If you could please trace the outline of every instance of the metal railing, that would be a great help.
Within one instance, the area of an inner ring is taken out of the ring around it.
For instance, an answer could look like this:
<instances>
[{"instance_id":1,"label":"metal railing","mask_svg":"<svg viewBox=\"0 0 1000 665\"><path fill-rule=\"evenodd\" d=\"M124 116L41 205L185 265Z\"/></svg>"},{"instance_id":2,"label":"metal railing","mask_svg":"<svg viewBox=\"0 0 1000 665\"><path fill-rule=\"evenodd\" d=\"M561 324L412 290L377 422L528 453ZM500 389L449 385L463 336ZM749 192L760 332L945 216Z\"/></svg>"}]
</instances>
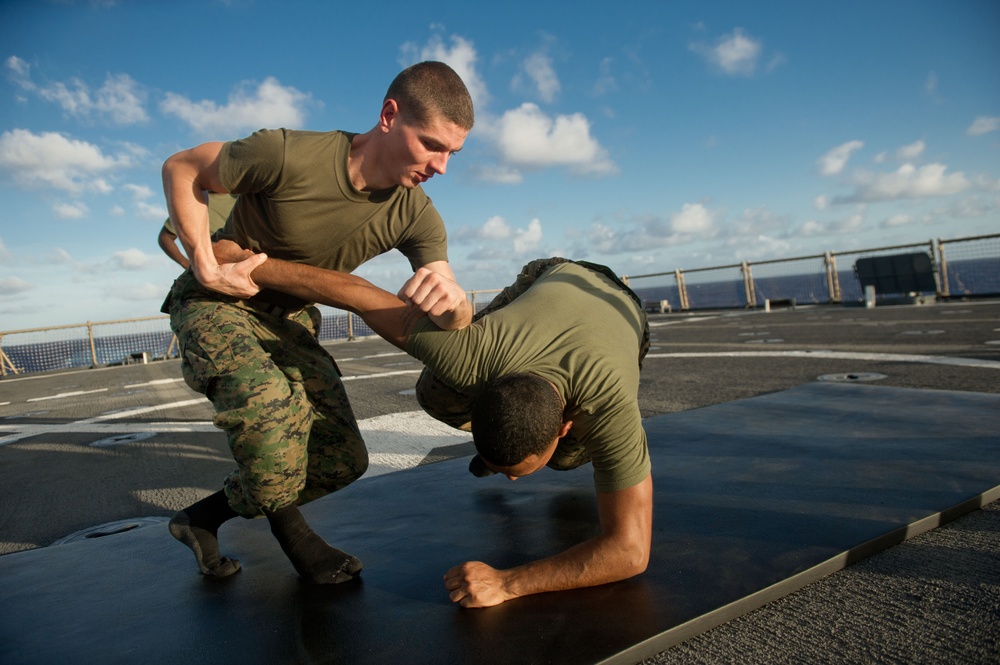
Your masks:
<instances>
[{"instance_id":1,"label":"metal railing","mask_svg":"<svg viewBox=\"0 0 1000 665\"><path fill-rule=\"evenodd\" d=\"M766 302L785 301L820 304L859 302L864 296L853 267L859 258L883 256L904 250L927 251L932 260L939 298L1000 294L1000 234L910 244L764 261L744 261L730 265L629 276L622 276L639 296L651 303L667 302L672 310L759 308ZM125 364L176 357L178 348L166 315L142 318L0 332L0 376L62 369ZM323 316L319 337L323 341L364 337L376 334L356 315L329 307L319 307ZM467 292L475 312L487 305L499 289Z\"/></svg>"},{"instance_id":2,"label":"metal railing","mask_svg":"<svg viewBox=\"0 0 1000 665\"><path fill-rule=\"evenodd\" d=\"M759 308L767 301L785 301L816 304L832 304L862 301L864 294L854 267L858 259L892 255L904 250L926 252L931 260L937 286L935 295L942 298L993 295L1000 294L1000 234L989 235L838 252L829 251L824 254L754 262L746 261L730 265L627 276L623 277L638 295L651 304L666 301L669 308L684 311L700 309Z\"/></svg>"},{"instance_id":3,"label":"metal railing","mask_svg":"<svg viewBox=\"0 0 1000 665\"><path fill-rule=\"evenodd\" d=\"M161 316L77 324L0 332L0 376L75 368L133 364L178 357L177 341L169 326L169 316ZM320 341L345 340L376 335L358 315L321 305L322 320L319 336ZM486 306L499 289L466 292L475 312Z\"/></svg>"}]
</instances>

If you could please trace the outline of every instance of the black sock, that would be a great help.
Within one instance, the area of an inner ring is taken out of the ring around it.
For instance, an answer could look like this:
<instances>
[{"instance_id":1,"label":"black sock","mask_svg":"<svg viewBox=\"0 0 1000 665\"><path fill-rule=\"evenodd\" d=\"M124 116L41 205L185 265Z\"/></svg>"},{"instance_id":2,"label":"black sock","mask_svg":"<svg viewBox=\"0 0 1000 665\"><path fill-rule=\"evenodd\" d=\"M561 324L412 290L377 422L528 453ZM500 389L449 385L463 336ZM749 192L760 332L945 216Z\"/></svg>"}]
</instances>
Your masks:
<instances>
[{"instance_id":1,"label":"black sock","mask_svg":"<svg viewBox=\"0 0 1000 665\"><path fill-rule=\"evenodd\" d=\"M329 545L311 529L302 516L297 506L293 505L272 512L265 512L273 534L299 574L308 581L315 584L335 584L351 580L357 574L361 572L362 564L359 559Z\"/></svg>"},{"instance_id":2,"label":"black sock","mask_svg":"<svg viewBox=\"0 0 1000 665\"><path fill-rule=\"evenodd\" d=\"M174 537L192 550L202 574L213 577L225 577L233 574L240 570L239 560L221 556L218 545L217 532L221 524L238 515L229 505L225 492L221 490L175 514L169 523L169 530Z\"/></svg>"}]
</instances>

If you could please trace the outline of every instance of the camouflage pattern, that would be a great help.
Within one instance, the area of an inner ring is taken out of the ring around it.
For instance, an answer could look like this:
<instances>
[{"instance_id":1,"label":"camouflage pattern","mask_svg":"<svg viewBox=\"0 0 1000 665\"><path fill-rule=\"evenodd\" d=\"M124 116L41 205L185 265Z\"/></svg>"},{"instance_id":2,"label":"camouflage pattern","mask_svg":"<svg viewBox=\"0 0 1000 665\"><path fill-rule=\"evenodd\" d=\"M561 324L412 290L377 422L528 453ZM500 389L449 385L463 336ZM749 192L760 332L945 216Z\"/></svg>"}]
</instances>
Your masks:
<instances>
[{"instance_id":1,"label":"camouflage pattern","mask_svg":"<svg viewBox=\"0 0 1000 665\"><path fill-rule=\"evenodd\" d=\"M214 424L228 433L229 445L238 468L227 477L224 487L232 509L247 518L294 504L302 505L350 484L366 471L369 458L334 359L317 342L320 314L313 306L278 316L262 313L244 302L205 291L188 272L176 282L170 298L171 325L181 347L183 378L191 388L206 395L217 409Z\"/></svg>"},{"instance_id":2,"label":"camouflage pattern","mask_svg":"<svg viewBox=\"0 0 1000 665\"><path fill-rule=\"evenodd\" d=\"M471 411L475 396L450 387L425 368L418 380L416 387L416 397L419 405L430 415L436 419L458 429L471 432ZM474 315L473 322L481 318L508 305L531 286L535 280L553 266L570 260L558 257L534 260L523 267L515 283L505 288L485 307ZM571 433L561 439L547 466L556 470L567 470L574 469L591 461L584 445ZM607 267L582 261L574 262L603 274L616 283L634 299L643 315L643 336L640 344L638 363L640 368L650 346L650 331L641 300Z\"/></svg>"}]
</instances>

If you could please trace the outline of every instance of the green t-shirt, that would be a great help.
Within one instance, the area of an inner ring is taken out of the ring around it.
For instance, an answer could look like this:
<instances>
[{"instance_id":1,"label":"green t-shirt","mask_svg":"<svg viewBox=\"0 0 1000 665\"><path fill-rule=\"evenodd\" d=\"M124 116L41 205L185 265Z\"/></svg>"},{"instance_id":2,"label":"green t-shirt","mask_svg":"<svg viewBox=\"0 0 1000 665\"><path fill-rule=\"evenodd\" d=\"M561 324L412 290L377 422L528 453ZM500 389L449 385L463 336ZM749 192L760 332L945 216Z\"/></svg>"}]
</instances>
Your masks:
<instances>
[{"instance_id":1,"label":"green t-shirt","mask_svg":"<svg viewBox=\"0 0 1000 665\"><path fill-rule=\"evenodd\" d=\"M361 192L351 184L346 166L353 134L337 131L324 133L283 129L258 131L246 138L224 144L219 160L220 180L229 192L240 195L221 237L235 240L241 247L262 251L275 258L349 273L367 260L395 248L401 250L414 269L434 261L447 260L447 240L443 221L422 188L409 189L399 186L375 192ZM266 300L288 306L296 299L265 290L262 295Z\"/></svg>"},{"instance_id":2,"label":"green t-shirt","mask_svg":"<svg viewBox=\"0 0 1000 665\"><path fill-rule=\"evenodd\" d=\"M217 193L209 193L208 198L208 206L210 234L224 227L236 200L235 196L229 194ZM164 226L172 235L177 236L176 230L171 220L169 218L165 221Z\"/></svg>"},{"instance_id":3,"label":"green t-shirt","mask_svg":"<svg viewBox=\"0 0 1000 665\"><path fill-rule=\"evenodd\" d=\"M570 435L584 445L593 463L596 490L604 492L625 489L643 481L650 471L648 448L637 400L639 380L638 355L644 329L645 314L630 295L606 276L574 263L562 263L547 270L506 306L488 314L461 331L442 331L427 319L422 320L408 339L408 353L421 360L438 379L464 394L475 396L487 380L511 373L533 373L553 383L566 403L566 418L574 423Z\"/></svg>"}]
</instances>

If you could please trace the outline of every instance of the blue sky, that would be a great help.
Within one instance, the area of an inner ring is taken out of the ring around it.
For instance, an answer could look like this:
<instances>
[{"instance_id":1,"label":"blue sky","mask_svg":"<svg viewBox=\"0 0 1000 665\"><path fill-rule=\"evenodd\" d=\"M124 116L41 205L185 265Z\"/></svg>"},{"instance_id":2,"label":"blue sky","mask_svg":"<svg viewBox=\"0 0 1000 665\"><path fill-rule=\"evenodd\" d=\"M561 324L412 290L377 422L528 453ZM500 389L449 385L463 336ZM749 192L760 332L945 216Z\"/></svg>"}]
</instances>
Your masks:
<instances>
[{"instance_id":1,"label":"blue sky","mask_svg":"<svg viewBox=\"0 0 1000 665\"><path fill-rule=\"evenodd\" d=\"M386 85L402 67L422 59L444 59L463 76L476 101L477 125L446 173L424 185L448 224L453 271L466 289L502 288L531 257L559 255L605 263L621 274L639 274L1000 232L1000 4L995 1L643 2L349 3L318 1L7 1L0 4L0 46L4 70L0 101L0 331L154 315L178 270L155 245L166 212L158 171L166 156L204 141L237 138L264 126L365 131L374 125ZM394 253L370 262L358 272L394 292L407 276L407 264Z\"/></svg>"}]
</instances>

